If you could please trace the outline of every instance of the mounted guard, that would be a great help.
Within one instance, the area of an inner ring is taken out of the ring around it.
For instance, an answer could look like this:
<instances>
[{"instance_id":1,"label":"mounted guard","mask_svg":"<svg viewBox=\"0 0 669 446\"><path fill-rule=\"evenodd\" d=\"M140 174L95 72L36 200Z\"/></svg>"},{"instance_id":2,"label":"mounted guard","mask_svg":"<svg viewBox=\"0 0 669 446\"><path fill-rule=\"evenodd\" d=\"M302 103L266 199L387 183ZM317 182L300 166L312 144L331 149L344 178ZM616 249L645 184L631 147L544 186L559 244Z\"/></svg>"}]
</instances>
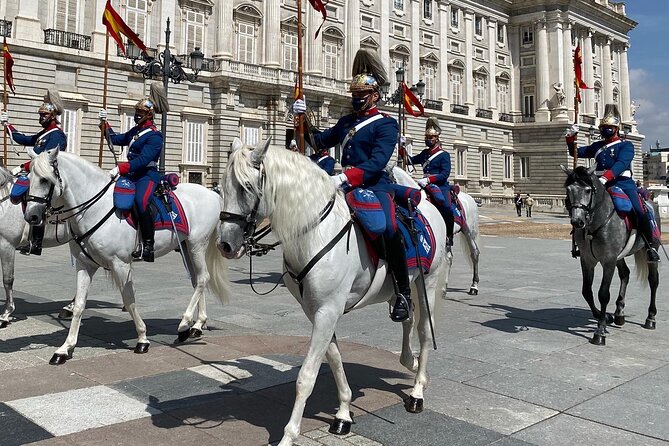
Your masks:
<instances>
[{"instance_id":1,"label":"mounted guard","mask_svg":"<svg viewBox=\"0 0 669 446\"><path fill-rule=\"evenodd\" d=\"M599 128L602 139L594 142L591 145L577 148L576 141L579 128L577 124L573 124L568 130L565 136L570 157L576 154L580 158L594 158L597 162L595 173L598 177L600 182L609 190L613 186L619 187L628 197L634 210L638 229L645 244L648 262L655 263L659 262L660 258L656 249L660 243L653 237L653 229L650 214L646 210L632 176L631 164L634 157L634 147L632 143L620 138L619 131L621 119L616 104L606 104L603 117L600 122Z\"/></svg>"},{"instance_id":2,"label":"mounted guard","mask_svg":"<svg viewBox=\"0 0 669 446\"><path fill-rule=\"evenodd\" d=\"M56 148L62 151L67 149L67 138L57 118L63 113L62 101L58 92L54 90L47 90L43 103L38 110L39 122L42 127L41 131L33 135L26 135L18 131L9 121L7 112L0 112L0 121L13 140L18 144L26 146L26 152L31 159L45 151ZM24 255L41 255L45 229L44 225L31 226L31 234L29 243L16 248ZM17 182L17 186L12 190L12 200L16 203L25 202L24 196L29 185L26 174L30 171L30 160L11 170L13 175L18 175L24 172L25 178Z\"/></svg>"},{"instance_id":3,"label":"mounted guard","mask_svg":"<svg viewBox=\"0 0 669 446\"><path fill-rule=\"evenodd\" d=\"M330 176L334 176L335 160L330 154L328 148L323 148L325 149L318 150L313 154L308 157L313 161Z\"/></svg>"},{"instance_id":4,"label":"mounted guard","mask_svg":"<svg viewBox=\"0 0 669 446\"><path fill-rule=\"evenodd\" d=\"M385 229L382 234L383 254L388 263L394 279L396 299L391 312L391 319L399 323L409 318L411 311L411 301L406 256L401 236L398 230L395 214L394 192L391 179L385 169L393 153L400 129L396 120L378 110L377 103L381 99L380 86L387 82L388 77L381 61L375 52L365 49L360 49L354 58L352 70L352 79L349 90L352 96L351 102L354 112L341 118L334 127L318 132L305 120L310 144L317 150L341 144L343 173L332 177L336 187L356 189L363 188L371 192L379 200L385 219ZM293 105L293 114L304 114L307 109L305 101L299 98Z\"/></svg>"},{"instance_id":5,"label":"mounted guard","mask_svg":"<svg viewBox=\"0 0 669 446\"><path fill-rule=\"evenodd\" d=\"M128 146L128 162L120 162L108 172L112 179L120 175L127 178L135 184L136 188L134 200L142 242L142 247L132 253L133 258L150 262L154 262L154 235L155 231L153 219L148 205L151 198L160 182L161 176L156 167L163 148L163 134L155 127L154 120L155 114L170 111L166 96L158 83L152 83L149 97L136 102L134 118L135 126L125 133L116 134L107 120L107 111L103 109L99 111L100 128L105 130L105 136L113 145Z\"/></svg>"}]
</instances>

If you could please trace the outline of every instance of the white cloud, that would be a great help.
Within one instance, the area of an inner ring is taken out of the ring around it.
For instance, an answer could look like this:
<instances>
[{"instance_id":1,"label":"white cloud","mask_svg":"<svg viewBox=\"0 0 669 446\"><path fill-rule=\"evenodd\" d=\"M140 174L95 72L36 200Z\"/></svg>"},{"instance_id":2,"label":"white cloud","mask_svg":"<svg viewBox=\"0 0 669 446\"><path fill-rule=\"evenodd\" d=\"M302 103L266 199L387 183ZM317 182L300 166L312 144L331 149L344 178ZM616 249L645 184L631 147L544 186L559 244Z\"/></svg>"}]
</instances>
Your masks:
<instances>
[{"instance_id":1,"label":"white cloud","mask_svg":"<svg viewBox=\"0 0 669 446\"><path fill-rule=\"evenodd\" d=\"M646 136L644 143L644 148L647 148L650 144L654 144L658 138L661 142L662 147L669 147L669 105L666 104L666 98L669 97L669 81L657 79L653 74L644 69L630 69L629 73L630 79L631 97L639 106L635 117L638 127L638 131Z\"/></svg>"}]
</instances>

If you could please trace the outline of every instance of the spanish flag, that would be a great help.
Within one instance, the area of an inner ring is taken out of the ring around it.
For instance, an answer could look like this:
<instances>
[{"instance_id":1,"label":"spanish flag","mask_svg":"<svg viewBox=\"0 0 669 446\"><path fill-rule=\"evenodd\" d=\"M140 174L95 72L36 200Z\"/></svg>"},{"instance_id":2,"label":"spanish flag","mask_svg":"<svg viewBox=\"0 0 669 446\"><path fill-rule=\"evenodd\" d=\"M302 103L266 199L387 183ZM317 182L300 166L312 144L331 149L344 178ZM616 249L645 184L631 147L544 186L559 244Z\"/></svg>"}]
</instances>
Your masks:
<instances>
[{"instance_id":1,"label":"spanish flag","mask_svg":"<svg viewBox=\"0 0 669 446\"><path fill-rule=\"evenodd\" d=\"M317 31L314 38L317 38L319 34L321 29L325 22L327 18L327 13L326 6L329 0L309 0L309 2L316 11L321 13L323 20Z\"/></svg>"},{"instance_id":2,"label":"spanish flag","mask_svg":"<svg viewBox=\"0 0 669 446\"><path fill-rule=\"evenodd\" d=\"M103 13L102 22L107 28L107 32L117 43L124 55L126 54L125 47L121 35L125 35L129 41L139 48L142 52L146 52L146 47L139 37L123 20L113 8L111 4L111 0L107 0L106 6Z\"/></svg>"},{"instance_id":3,"label":"spanish flag","mask_svg":"<svg viewBox=\"0 0 669 446\"><path fill-rule=\"evenodd\" d=\"M14 60L10 52L6 41L3 41L3 50L4 68L4 72L6 83L14 95L15 91L13 75L13 70Z\"/></svg>"},{"instance_id":4,"label":"spanish flag","mask_svg":"<svg viewBox=\"0 0 669 446\"><path fill-rule=\"evenodd\" d=\"M574 52L574 62L573 60L574 67L576 94L576 98L579 103L581 102L580 89L590 89L585 83L582 78L582 66L581 68L582 60L582 53L579 45L578 44Z\"/></svg>"},{"instance_id":5,"label":"spanish flag","mask_svg":"<svg viewBox=\"0 0 669 446\"><path fill-rule=\"evenodd\" d=\"M405 82L402 82L403 100L404 106L406 111L413 116L416 117L422 116L424 113L424 108L420 101L414 94L406 84ZM414 105L419 109L416 112L413 107Z\"/></svg>"}]
</instances>

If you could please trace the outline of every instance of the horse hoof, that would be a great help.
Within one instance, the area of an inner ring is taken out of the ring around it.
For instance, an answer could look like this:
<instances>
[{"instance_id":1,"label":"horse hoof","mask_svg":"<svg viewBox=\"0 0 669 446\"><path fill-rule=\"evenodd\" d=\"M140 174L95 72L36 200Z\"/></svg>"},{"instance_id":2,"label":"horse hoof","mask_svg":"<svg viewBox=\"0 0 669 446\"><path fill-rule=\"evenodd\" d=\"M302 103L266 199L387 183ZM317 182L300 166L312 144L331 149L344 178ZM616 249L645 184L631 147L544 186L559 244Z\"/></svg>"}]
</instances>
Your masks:
<instances>
[{"instance_id":1,"label":"horse hoof","mask_svg":"<svg viewBox=\"0 0 669 446\"><path fill-rule=\"evenodd\" d=\"M195 328L191 328L190 332L189 333L189 338L199 338L201 337L203 333L202 330Z\"/></svg>"},{"instance_id":2,"label":"horse hoof","mask_svg":"<svg viewBox=\"0 0 669 446\"><path fill-rule=\"evenodd\" d=\"M350 433L352 422L350 421L346 421L341 419L335 418L331 424L328 432L337 435L346 435Z\"/></svg>"},{"instance_id":3,"label":"horse hoof","mask_svg":"<svg viewBox=\"0 0 669 446\"><path fill-rule=\"evenodd\" d=\"M647 319L644 324L643 328L651 330L654 330L656 327L656 321Z\"/></svg>"},{"instance_id":4,"label":"horse hoof","mask_svg":"<svg viewBox=\"0 0 669 446\"><path fill-rule=\"evenodd\" d=\"M148 343L137 343L137 344L134 350L134 353L141 354L147 353L149 350L149 346L151 345L147 342Z\"/></svg>"},{"instance_id":5,"label":"horse hoof","mask_svg":"<svg viewBox=\"0 0 669 446\"><path fill-rule=\"evenodd\" d=\"M413 396L409 396L408 398L404 400L404 406L407 412L414 413L421 413L423 410L423 398L414 398Z\"/></svg>"},{"instance_id":6,"label":"horse hoof","mask_svg":"<svg viewBox=\"0 0 669 446\"><path fill-rule=\"evenodd\" d=\"M51 365L61 365L65 363L68 359L68 355L64 354L54 354L50 360L49 363Z\"/></svg>"},{"instance_id":7,"label":"horse hoof","mask_svg":"<svg viewBox=\"0 0 669 446\"><path fill-rule=\"evenodd\" d=\"M178 343L182 343L184 342L190 337L192 329L191 331L190 329L188 330L178 332Z\"/></svg>"},{"instance_id":8,"label":"horse hoof","mask_svg":"<svg viewBox=\"0 0 669 446\"><path fill-rule=\"evenodd\" d=\"M471 287L473 288L470 288L469 292L467 293L470 295L478 295L478 290L479 289Z\"/></svg>"},{"instance_id":9,"label":"horse hoof","mask_svg":"<svg viewBox=\"0 0 669 446\"><path fill-rule=\"evenodd\" d=\"M592 339L590 341L591 344L600 346L604 346L606 342L606 337L598 334L594 334Z\"/></svg>"},{"instance_id":10,"label":"horse hoof","mask_svg":"<svg viewBox=\"0 0 669 446\"><path fill-rule=\"evenodd\" d=\"M65 320L71 319L73 316L73 312L66 309L61 309L58 316L58 319Z\"/></svg>"},{"instance_id":11,"label":"horse hoof","mask_svg":"<svg viewBox=\"0 0 669 446\"><path fill-rule=\"evenodd\" d=\"M614 316L611 314L610 313L606 313L606 325L610 325L614 323Z\"/></svg>"},{"instance_id":12,"label":"horse hoof","mask_svg":"<svg viewBox=\"0 0 669 446\"><path fill-rule=\"evenodd\" d=\"M9 322L7 321L0 321L0 329L5 328L8 326Z\"/></svg>"},{"instance_id":13,"label":"horse hoof","mask_svg":"<svg viewBox=\"0 0 669 446\"><path fill-rule=\"evenodd\" d=\"M614 324L618 326L621 326L625 324L625 316L614 316Z\"/></svg>"}]
</instances>

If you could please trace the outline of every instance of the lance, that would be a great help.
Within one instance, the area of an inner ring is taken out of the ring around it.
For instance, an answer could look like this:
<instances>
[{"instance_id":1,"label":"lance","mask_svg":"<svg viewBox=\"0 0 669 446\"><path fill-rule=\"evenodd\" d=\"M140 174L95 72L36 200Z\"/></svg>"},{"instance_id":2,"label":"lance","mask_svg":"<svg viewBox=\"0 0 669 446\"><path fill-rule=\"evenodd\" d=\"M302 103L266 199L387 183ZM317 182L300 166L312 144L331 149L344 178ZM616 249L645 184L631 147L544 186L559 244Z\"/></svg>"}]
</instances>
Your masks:
<instances>
[{"instance_id":1,"label":"lance","mask_svg":"<svg viewBox=\"0 0 669 446\"><path fill-rule=\"evenodd\" d=\"M297 0L297 28L298 50L298 57L297 90L297 96L293 99L304 99L303 92L303 51L302 28L302 0ZM304 125L304 114L298 114L296 118L295 126L297 131L297 140L299 153L305 154Z\"/></svg>"},{"instance_id":2,"label":"lance","mask_svg":"<svg viewBox=\"0 0 669 446\"><path fill-rule=\"evenodd\" d=\"M107 97L108 75L109 49L109 31L106 32L105 47L105 59L104 66L103 89L103 95L102 108L106 110L107 108ZM100 133L99 145L98 164L99 167L102 167L102 163L103 149L106 132L105 126L102 126ZM114 154L113 148L110 148ZM106 142L109 144L109 141Z\"/></svg>"}]
</instances>

